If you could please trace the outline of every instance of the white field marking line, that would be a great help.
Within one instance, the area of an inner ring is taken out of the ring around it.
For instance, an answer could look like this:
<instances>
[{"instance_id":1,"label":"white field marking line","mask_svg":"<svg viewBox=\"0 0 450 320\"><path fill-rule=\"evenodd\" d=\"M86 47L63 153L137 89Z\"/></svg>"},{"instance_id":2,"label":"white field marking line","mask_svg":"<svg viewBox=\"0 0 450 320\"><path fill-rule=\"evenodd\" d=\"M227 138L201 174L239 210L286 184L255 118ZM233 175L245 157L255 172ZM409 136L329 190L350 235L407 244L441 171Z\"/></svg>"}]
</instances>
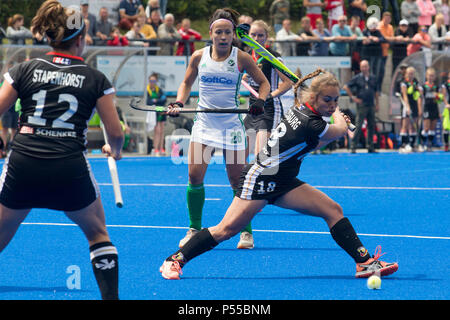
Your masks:
<instances>
[{"instance_id":1,"label":"white field marking line","mask_svg":"<svg viewBox=\"0 0 450 320\"><path fill-rule=\"evenodd\" d=\"M450 240L450 237L436 236L427 236L405 235L376 234L357 233L359 236L382 237L410 238L425 239ZM107 228L124 228L147 229L188 229L188 227L161 226L154 226L132 225L106 225ZM304 234L314 234L329 235L329 232L309 231L282 230L260 230L254 229L253 231L257 232L278 233ZM79 227L75 224L61 223L27 222L23 222L22 225L27 225L50 226L62 226Z\"/></svg>"},{"instance_id":2,"label":"white field marking line","mask_svg":"<svg viewBox=\"0 0 450 320\"><path fill-rule=\"evenodd\" d=\"M376 190L407 190L430 191L449 191L450 187L393 187L385 186L381 187L359 186L312 186L316 188L329 189L343 189ZM119 186L140 187L150 186L159 187L187 187L187 184L174 184L152 183L123 183ZM205 187L230 187L230 185L214 184L205 184ZM98 185L103 186L112 186L112 183L97 183Z\"/></svg>"}]
</instances>

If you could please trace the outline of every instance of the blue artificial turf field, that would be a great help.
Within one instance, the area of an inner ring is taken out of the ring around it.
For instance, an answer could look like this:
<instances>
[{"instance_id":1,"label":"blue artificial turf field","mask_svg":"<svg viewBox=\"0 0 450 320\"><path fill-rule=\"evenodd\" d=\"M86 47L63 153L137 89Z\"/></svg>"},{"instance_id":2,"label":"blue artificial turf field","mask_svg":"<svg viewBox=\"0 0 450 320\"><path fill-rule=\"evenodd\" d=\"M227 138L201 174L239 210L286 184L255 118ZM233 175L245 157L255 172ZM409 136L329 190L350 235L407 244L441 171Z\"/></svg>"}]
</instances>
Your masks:
<instances>
[{"instance_id":1,"label":"blue artificial turf field","mask_svg":"<svg viewBox=\"0 0 450 320\"><path fill-rule=\"evenodd\" d=\"M383 279L381 290L368 290L364 279L354 279L355 263L332 239L323 220L271 206L265 208L253 220L255 250L236 250L237 236L221 244L215 249L189 262L180 281L167 281L160 276L159 267L167 256L177 250L178 242L185 234L188 224L185 196L187 179L187 164L174 164L171 158L125 158L117 162L124 201L123 209L116 208L106 158L91 158L90 162L101 191L110 235L119 252L120 272L120 298L128 300L448 300L450 296L450 279L448 275L450 263L450 216L447 206L450 202L450 153L435 152L403 155L395 153L311 155L304 160L299 178L325 192L343 207L344 213L351 221L365 246L372 251L380 244L385 254L381 260L400 262L398 272ZM100 298L89 260L88 245L81 231L61 213L49 210L36 209L31 212L9 245L0 255L0 300L90 300ZM216 163L210 165L206 177L206 202L204 210L204 228L218 223L231 201L232 194L221 158L215 158Z\"/></svg>"}]
</instances>

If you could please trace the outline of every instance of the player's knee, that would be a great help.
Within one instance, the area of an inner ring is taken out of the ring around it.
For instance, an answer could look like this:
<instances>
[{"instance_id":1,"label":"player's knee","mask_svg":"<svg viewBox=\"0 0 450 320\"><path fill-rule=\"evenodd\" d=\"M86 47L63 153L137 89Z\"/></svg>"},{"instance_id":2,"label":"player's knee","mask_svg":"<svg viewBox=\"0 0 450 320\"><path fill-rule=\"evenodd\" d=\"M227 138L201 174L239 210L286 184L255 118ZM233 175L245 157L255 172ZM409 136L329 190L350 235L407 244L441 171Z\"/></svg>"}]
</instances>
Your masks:
<instances>
[{"instance_id":1,"label":"player's knee","mask_svg":"<svg viewBox=\"0 0 450 320\"><path fill-rule=\"evenodd\" d=\"M338 218L343 218L343 210L341 206L336 202L333 201L333 203L331 207L331 212L333 217Z\"/></svg>"}]
</instances>

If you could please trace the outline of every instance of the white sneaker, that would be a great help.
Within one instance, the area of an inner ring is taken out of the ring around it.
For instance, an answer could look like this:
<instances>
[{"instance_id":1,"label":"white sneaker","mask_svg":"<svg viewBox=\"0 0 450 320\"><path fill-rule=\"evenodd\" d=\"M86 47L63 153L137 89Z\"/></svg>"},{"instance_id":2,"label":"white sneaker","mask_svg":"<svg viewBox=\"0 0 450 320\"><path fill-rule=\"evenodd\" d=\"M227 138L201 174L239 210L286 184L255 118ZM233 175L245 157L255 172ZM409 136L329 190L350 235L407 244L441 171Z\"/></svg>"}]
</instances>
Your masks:
<instances>
[{"instance_id":1,"label":"white sneaker","mask_svg":"<svg viewBox=\"0 0 450 320\"><path fill-rule=\"evenodd\" d=\"M179 248L182 248L193 236L199 232L200 232L199 230L192 228L190 228L187 232L185 237L181 240L180 240L179 244Z\"/></svg>"},{"instance_id":2,"label":"white sneaker","mask_svg":"<svg viewBox=\"0 0 450 320\"><path fill-rule=\"evenodd\" d=\"M246 231L245 231L240 234L240 240L237 246L238 249L253 249L254 247L254 242L253 235L250 233Z\"/></svg>"},{"instance_id":3,"label":"white sneaker","mask_svg":"<svg viewBox=\"0 0 450 320\"><path fill-rule=\"evenodd\" d=\"M413 150L411 145L407 144L405 147L406 154L407 153L411 153Z\"/></svg>"},{"instance_id":4,"label":"white sneaker","mask_svg":"<svg viewBox=\"0 0 450 320\"><path fill-rule=\"evenodd\" d=\"M424 146L420 144L419 146L418 144L418 149L417 147L418 152L424 152L425 151L425 147Z\"/></svg>"}]
</instances>

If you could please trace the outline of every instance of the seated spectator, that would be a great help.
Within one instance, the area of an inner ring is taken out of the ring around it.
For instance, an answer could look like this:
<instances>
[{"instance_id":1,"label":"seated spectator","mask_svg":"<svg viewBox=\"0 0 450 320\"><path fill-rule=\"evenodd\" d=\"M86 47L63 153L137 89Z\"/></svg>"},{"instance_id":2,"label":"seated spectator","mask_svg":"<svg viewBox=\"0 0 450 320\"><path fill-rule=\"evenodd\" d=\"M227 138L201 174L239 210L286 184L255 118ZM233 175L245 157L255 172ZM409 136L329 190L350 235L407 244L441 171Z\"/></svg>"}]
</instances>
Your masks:
<instances>
[{"instance_id":1,"label":"seated spectator","mask_svg":"<svg viewBox=\"0 0 450 320\"><path fill-rule=\"evenodd\" d=\"M128 39L124 36L122 36L118 27L113 27L112 31L110 35L110 38L114 38L112 39L107 41L107 45L110 46L127 46L130 44L129 43Z\"/></svg>"},{"instance_id":2,"label":"seated spectator","mask_svg":"<svg viewBox=\"0 0 450 320\"><path fill-rule=\"evenodd\" d=\"M339 17L345 15L345 13L344 0L326 0L326 5L325 10L328 11L328 28L331 33L331 31L332 27L336 24L338 24L338 21Z\"/></svg>"},{"instance_id":3,"label":"seated spectator","mask_svg":"<svg viewBox=\"0 0 450 320\"><path fill-rule=\"evenodd\" d=\"M94 14L89 13L89 1L87 0L81 0L80 6L81 8L81 14L84 19L89 21L89 24L86 25L87 31L87 35L89 36L89 40L93 42L88 44L92 45L94 43L93 39L96 35L97 31L96 26L96 18Z\"/></svg>"},{"instance_id":4,"label":"seated spectator","mask_svg":"<svg viewBox=\"0 0 450 320\"><path fill-rule=\"evenodd\" d=\"M406 20L409 24L409 28L410 28L412 33L415 34L418 32L418 21L419 17L421 14L418 6L415 0L406 0L401 3L401 13L402 19Z\"/></svg>"},{"instance_id":5,"label":"seated spectator","mask_svg":"<svg viewBox=\"0 0 450 320\"><path fill-rule=\"evenodd\" d=\"M362 30L366 29L365 28L365 13L367 9L367 5L365 1L366 0L349 0L348 3L348 11L347 13L349 17L358 16L360 17L360 23L359 28Z\"/></svg>"},{"instance_id":6,"label":"seated spectator","mask_svg":"<svg viewBox=\"0 0 450 320\"><path fill-rule=\"evenodd\" d=\"M146 23L146 15L142 13L138 16L137 22L140 28L140 33L142 33L143 34L145 39L156 39L157 37L157 35L155 31L151 25Z\"/></svg>"},{"instance_id":7,"label":"seated spectator","mask_svg":"<svg viewBox=\"0 0 450 320\"><path fill-rule=\"evenodd\" d=\"M432 2L436 10L436 13L442 13L444 17L444 23L449 31L450 27L450 11L449 0L436 0Z\"/></svg>"},{"instance_id":8,"label":"seated spectator","mask_svg":"<svg viewBox=\"0 0 450 320\"><path fill-rule=\"evenodd\" d=\"M316 42L312 44L312 48L311 55L314 56L328 56L329 54L329 42L333 40L335 38L333 37L332 37L330 32L325 28L323 19L317 19L316 22L316 29L313 30L313 32L316 36L320 38L321 42Z\"/></svg>"},{"instance_id":9,"label":"seated spectator","mask_svg":"<svg viewBox=\"0 0 450 320\"><path fill-rule=\"evenodd\" d=\"M365 37L362 43L362 59L367 60L371 68L371 73L375 76L377 80L379 85L378 90L381 90L382 76L382 50L381 43L385 42L385 38L378 29L379 24L379 20L375 17L370 17L367 22L367 28L362 32Z\"/></svg>"},{"instance_id":10,"label":"seated spectator","mask_svg":"<svg viewBox=\"0 0 450 320\"><path fill-rule=\"evenodd\" d=\"M119 14L120 18L119 25L120 29L129 30L132 28L133 23L137 20L139 13L144 12L144 9L142 5L140 0L121 0L119 7Z\"/></svg>"},{"instance_id":11,"label":"seated spectator","mask_svg":"<svg viewBox=\"0 0 450 320\"><path fill-rule=\"evenodd\" d=\"M434 42L445 41L446 37L447 29L445 25L444 16L442 13L438 13L435 17L435 22L434 24L430 26L428 33L430 37L432 42ZM435 50L443 50L444 48L444 44L442 43L437 43L432 45L432 49Z\"/></svg>"},{"instance_id":12,"label":"seated spectator","mask_svg":"<svg viewBox=\"0 0 450 320\"><path fill-rule=\"evenodd\" d=\"M349 46L348 42L356 39L358 36L354 35L347 24L347 20L346 16L341 16L338 20L338 24L334 25L332 29L331 35L334 37L334 41L330 45L330 53L334 56L347 56L349 53Z\"/></svg>"},{"instance_id":13,"label":"seated spectator","mask_svg":"<svg viewBox=\"0 0 450 320\"><path fill-rule=\"evenodd\" d=\"M301 26L297 33L304 40L319 40L320 38L312 32L311 20L308 16L301 18ZM299 44L298 42L296 49L298 57L299 56L309 56L312 47L312 43L310 42L303 42L305 43L300 42Z\"/></svg>"},{"instance_id":14,"label":"seated spectator","mask_svg":"<svg viewBox=\"0 0 450 320\"><path fill-rule=\"evenodd\" d=\"M24 45L27 38L32 38L32 34L31 31L23 26L24 22L24 17L20 14L16 14L8 19L8 26L6 30L6 35L8 38L10 44Z\"/></svg>"},{"instance_id":15,"label":"seated spectator","mask_svg":"<svg viewBox=\"0 0 450 320\"><path fill-rule=\"evenodd\" d=\"M190 28L190 19L186 18L182 20L181 27L178 31L180 35L182 40L201 40L202 38L201 34L198 32ZM176 53L177 56L186 55L192 55L192 54L195 50L195 46L194 42L187 42L181 41L178 43L178 47Z\"/></svg>"},{"instance_id":16,"label":"seated spectator","mask_svg":"<svg viewBox=\"0 0 450 320\"><path fill-rule=\"evenodd\" d=\"M146 39L145 38L144 34L140 32L141 27L137 21L135 21L132 26L132 29L128 31L125 35L125 36L129 41L129 46L139 46L148 47L150 43L142 41L142 40Z\"/></svg>"},{"instance_id":17,"label":"seated spectator","mask_svg":"<svg viewBox=\"0 0 450 320\"><path fill-rule=\"evenodd\" d=\"M431 49L431 38L428 33L427 28L426 26L419 26L419 32L414 35L412 39L415 43L410 43L407 47L407 54L408 56L423 49L423 47L430 49Z\"/></svg>"},{"instance_id":18,"label":"seated spectator","mask_svg":"<svg viewBox=\"0 0 450 320\"><path fill-rule=\"evenodd\" d=\"M174 17L171 13L167 13L164 18L164 23L159 26L157 31L158 39L169 40L181 40L181 37L174 25ZM159 46L161 48L157 55L167 55L171 56L174 55L174 45L175 41L171 42L171 41L165 42L160 42Z\"/></svg>"},{"instance_id":19,"label":"seated spectator","mask_svg":"<svg viewBox=\"0 0 450 320\"><path fill-rule=\"evenodd\" d=\"M395 38L395 43L392 44L392 54L393 72L398 67L401 62L407 55L407 48L408 42L413 36L411 29L409 28L409 24L407 20L403 19L399 22L399 27L395 30L394 34Z\"/></svg>"},{"instance_id":20,"label":"seated spectator","mask_svg":"<svg viewBox=\"0 0 450 320\"><path fill-rule=\"evenodd\" d=\"M418 21L419 25L423 25L428 27L431 26L432 22L432 18L436 15L436 11L434 6L431 0L417 0L416 2L419 8L421 14L418 19Z\"/></svg>"},{"instance_id":21,"label":"seated spectator","mask_svg":"<svg viewBox=\"0 0 450 320\"><path fill-rule=\"evenodd\" d=\"M108 10L106 7L102 7L99 12L99 20L97 20L96 25L96 36L101 39L96 41L97 46L98 45L106 45L106 40L111 33L113 29L113 24L108 20L109 14Z\"/></svg>"},{"instance_id":22,"label":"seated spectator","mask_svg":"<svg viewBox=\"0 0 450 320\"><path fill-rule=\"evenodd\" d=\"M276 44L276 49L282 57L289 56L297 56L296 49L296 44L292 41L298 41L296 42L302 41L302 37L296 34L291 31L291 19L285 19L282 23L282 29L276 33L276 41L278 41Z\"/></svg>"},{"instance_id":23,"label":"seated spectator","mask_svg":"<svg viewBox=\"0 0 450 320\"><path fill-rule=\"evenodd\" d=\"M158 28L163 22L161 16L161 14L159 10L154 10L150 12L150 17L148 21L148 22L153 28L156 33L158 29Z\"/></svg>"}]
</instances>

